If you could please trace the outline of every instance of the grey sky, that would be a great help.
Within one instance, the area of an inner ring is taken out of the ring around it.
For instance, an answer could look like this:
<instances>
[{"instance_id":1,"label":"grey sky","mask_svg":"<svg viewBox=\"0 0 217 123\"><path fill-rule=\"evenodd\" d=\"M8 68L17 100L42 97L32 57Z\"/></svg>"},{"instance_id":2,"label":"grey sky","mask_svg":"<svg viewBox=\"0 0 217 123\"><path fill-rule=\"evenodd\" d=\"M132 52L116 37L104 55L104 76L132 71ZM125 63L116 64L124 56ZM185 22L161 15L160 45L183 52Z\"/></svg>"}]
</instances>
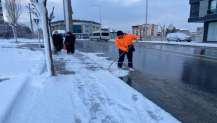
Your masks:
<instances>
[{"instance_id":1,"label":"grey sky","mask_svg":"<svg viewBox=\"0 0 217 123\"><path fill-rule=\"evenodd\" d=\"M85 19L99 21L99 8L96 7L96 5L101 6L102 10L102 12L103 24L108 27L119 29L128 30L130 30L132 25L145 23L145 0L72 0L73 9L74 13L74 18L79 19ZM179 28L181 28L193 30L196 29L194 28L201 25L195 24L189 24L187 21L189 14L190 9L189 0L149 0L149 23L160 24L167 24L165 25L173 24ZM62 2L61 0L52 0L52 5L54 5L58 3L58 10L62 10L61 6ZM61 11L56 11L56 19L58 20L63 18L63 15Z\"/></svg>"},{"instance_id":2,"label":"grey sky","mask_svg":"<svg viewBox=\"0 0 217 123\"><path fill-rule=\"evenodd\" d=\"M97 6L101 6L102 10L103 25L107 27L109 27L117 29L130 30L132 25L140 24L145 23L145 0L72 0L72 4L74 13L73 17L77 19L85 19L90 20L99 21L99 8L95 7ZM149 23L158 24L167 24L165 25L173 24L177 27L180 28L194 30L197 26L201 26L201 24L191 24L187 22L188 16L189 18L189 13L190 9L189 0L149 0ZM48 0L49 2L49 8L52 8L52 6L56 6L55 13L55 20L59 20L63 19L63 15L62 0ZM26 20L28 16L24 16L22 20Z\"/></svg>"}]
</instances>

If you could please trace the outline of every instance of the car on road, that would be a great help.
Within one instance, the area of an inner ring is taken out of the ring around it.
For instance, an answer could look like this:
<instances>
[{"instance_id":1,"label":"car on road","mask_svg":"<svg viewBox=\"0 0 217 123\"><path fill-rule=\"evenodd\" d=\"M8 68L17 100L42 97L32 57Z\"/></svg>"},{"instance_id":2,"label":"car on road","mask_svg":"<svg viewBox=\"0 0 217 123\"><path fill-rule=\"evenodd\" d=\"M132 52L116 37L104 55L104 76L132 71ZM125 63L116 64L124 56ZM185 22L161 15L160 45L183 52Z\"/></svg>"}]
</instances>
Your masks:
<instances>
[{"instance_id":1,"label":"car on road","mask_svg":"<svg viewBox=\"0 0 217 123\"><path fill-rule=\"evenodd\" d=\"M99 40L105 41L109 41L110 39L110 35L109 31L95 31L97 32L93 32L90 36L91 41L92 40L96 40L101 41Z\"/></svg>"},{"instance_id":2,"label":"car on road","mask_svg":"<svg viewBox=\"0 0 217 123\"><path fill-rule=\"evenodd\" d=\"M171 33L167 34L167 41L173 41L180 42L184 41L191 42L192 41L192 37L184 33L178 32L174 33Z\"/></svg>"}]
</instances>

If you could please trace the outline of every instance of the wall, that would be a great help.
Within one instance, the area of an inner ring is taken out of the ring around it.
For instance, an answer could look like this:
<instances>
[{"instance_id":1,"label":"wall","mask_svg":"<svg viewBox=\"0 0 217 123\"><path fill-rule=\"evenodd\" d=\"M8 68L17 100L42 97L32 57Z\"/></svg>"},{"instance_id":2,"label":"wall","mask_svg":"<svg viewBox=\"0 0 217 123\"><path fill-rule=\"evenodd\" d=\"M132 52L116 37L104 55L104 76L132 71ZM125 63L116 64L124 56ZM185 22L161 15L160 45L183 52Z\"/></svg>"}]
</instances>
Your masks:
<instances>
[{"instance_id":1,"label":"wall","mask_svg":"<svg viewBox=\"0 0 217 123\"><path fill-rule=\"evenodd\" d=\"M213 41L217 42L217 22L210 22L209 24L208 33L207 40L209 41Z\"/></svg>"},{"instance_id":2,"label":"wall","mask_svg":"<svg viewBox=\"0 0 217 123\"><path fill-rule=\"evenodd\" d=\"M2 5L1 0L0 1L0 23L3 23L4 22L3 13Z\"/></svg>"}]
</instances>

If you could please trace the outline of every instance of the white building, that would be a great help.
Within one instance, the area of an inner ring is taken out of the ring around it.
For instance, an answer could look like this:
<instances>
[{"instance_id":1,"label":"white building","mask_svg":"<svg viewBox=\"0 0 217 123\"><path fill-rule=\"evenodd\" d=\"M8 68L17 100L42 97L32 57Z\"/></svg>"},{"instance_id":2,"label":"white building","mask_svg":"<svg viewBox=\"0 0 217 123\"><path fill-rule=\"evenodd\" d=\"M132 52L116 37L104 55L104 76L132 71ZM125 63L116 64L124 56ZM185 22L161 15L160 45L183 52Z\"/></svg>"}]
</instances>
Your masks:
<instances>
[{"instance_id":1,"label":"white building","mask_svg":"<svg viewBox=\"0 0 217 123\"><path fill-rule=\"evenodd\" d=\"M92 32L98 31L100 30L101 24L93 21L81 20L73 20L73 33L77 36L75 37L85 39L89 38L90 34L94 33ZM62 20L58 21L52 22L52 30L65 30L65 22Z\"/></svg>"}]
</instances>

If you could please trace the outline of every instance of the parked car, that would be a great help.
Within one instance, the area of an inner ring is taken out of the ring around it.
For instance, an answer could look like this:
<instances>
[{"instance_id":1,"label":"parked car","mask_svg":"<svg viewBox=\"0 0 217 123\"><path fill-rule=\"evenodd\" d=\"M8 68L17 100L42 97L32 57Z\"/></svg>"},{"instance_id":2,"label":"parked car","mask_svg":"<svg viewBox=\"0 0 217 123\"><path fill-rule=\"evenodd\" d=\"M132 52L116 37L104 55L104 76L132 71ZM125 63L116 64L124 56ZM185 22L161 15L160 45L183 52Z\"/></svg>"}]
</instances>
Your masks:
<instances>
[{"instance_id":1,"label":"parked car","mask_svg":"<svg viewBox=\"0 0 217 123\"><path fill-rule=\"evenodd\" d=\"M170 41L174 41L179 42L184 41L191 42L192 41L192 37L184 33L178 32L176 33L169 33L167 36L167 40Z\"/></svg>"}]
</instances>

